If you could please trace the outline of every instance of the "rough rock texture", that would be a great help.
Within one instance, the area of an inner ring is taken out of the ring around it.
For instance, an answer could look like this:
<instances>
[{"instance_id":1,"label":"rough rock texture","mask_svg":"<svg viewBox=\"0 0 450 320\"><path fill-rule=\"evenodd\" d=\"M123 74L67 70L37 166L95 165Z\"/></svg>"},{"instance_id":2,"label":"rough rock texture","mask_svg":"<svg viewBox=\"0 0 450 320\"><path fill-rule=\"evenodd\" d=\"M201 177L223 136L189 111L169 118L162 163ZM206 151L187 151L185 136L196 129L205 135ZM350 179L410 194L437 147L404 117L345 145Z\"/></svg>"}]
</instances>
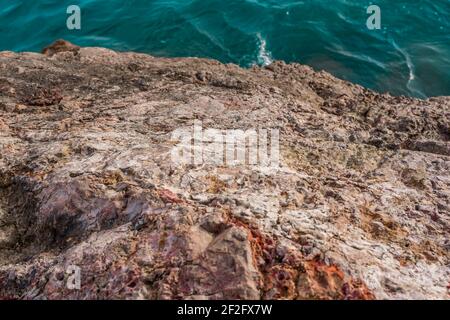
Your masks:
<instances>
[{"instance_id":1,"label":"rough rock texture","mask_svg":"<svg viewBox=\"0 0 450 320\"><path fill-rule=\"evenodd\" d=\"M1 52L0 61L0 297L4 299L72 299L79 298L108 299L354 299L449 298L450 202L450 97L421 100L378 94L302 65L277 62L265 68L255 67L249 70L204 59L167 59L132 53L119 53L100 48L81 48L59 42L45 50L46 54ZM195 120L201 120L204 128L229 129L280 128L281 167L189 165L177 166L171 160L172 130L191 127ZM69 266L81 267L81 289L67 288Z\"/></svg>"}]
</instances>

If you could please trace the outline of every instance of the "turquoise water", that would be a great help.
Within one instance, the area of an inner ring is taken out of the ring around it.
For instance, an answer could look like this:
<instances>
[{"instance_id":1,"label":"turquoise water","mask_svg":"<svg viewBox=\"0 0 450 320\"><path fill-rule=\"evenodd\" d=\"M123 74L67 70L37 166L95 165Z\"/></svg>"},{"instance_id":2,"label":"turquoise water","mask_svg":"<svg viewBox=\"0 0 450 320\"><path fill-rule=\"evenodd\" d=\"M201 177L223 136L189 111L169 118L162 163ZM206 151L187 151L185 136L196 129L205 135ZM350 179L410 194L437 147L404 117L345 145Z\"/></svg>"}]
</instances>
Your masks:
<instances>
[{"instance_id":1,"label":"turquoise water","mask_svg":"<svg viewBox=\"0 0 450 320\"><path fill-rule=\"evenodd\" d=\"M281 0L115 0L0 0L0 50L29 51L39 51L57 38L63 38L80 45L102 46L124 51L138 51L160 56L193 56L214 58L226 63L235 63L247 67L253 64L266 64L275 59L307 64L317 69L324 69L341 78L349 80L382 92L389 92L396 95L424 96L450 95L450 0L378 0L374 1L354 0L321 0L311 1ZM72 4L80 5L82 12L82 29L70 31L66 27L66 8ZM367 15L366 8L373 2L381 7L382 29L370 31L366 26Z\"/></svg>"}]
</instances>

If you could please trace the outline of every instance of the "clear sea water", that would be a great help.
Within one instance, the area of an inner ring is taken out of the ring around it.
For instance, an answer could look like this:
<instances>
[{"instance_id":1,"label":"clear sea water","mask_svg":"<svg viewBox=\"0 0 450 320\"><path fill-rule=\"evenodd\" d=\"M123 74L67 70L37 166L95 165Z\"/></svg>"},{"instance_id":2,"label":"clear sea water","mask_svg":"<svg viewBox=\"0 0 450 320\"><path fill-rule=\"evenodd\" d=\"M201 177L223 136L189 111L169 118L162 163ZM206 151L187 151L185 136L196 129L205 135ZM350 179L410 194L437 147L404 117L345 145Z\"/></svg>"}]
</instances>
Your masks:
<instances>
[{"instance_id":1,"label":"clear sea water","mask_svg":"<svg viewBox=\"0 0 450 320\"><path fill-rule=\"evenodd\" d=\"M276 59L307 64L318 70L324 69L341 78L358 83L381 92L422 97L442 95L450 95L450 0L319 0L313 1L285 0L57 0L0 0L0 50L27 51L38 51L58 38L63 38L82 46L103 46L118 50L143 52L158 56L192 56L213 58L226 63L235 63L245 67L255 64L267 64ZM67 8L71 4L80 5L82 12L82 29L71 31L66 28ZM371 3L381 7L382 30L368 30L366 26L367 14L366 9Z\"/></svg>"}]
</instances>

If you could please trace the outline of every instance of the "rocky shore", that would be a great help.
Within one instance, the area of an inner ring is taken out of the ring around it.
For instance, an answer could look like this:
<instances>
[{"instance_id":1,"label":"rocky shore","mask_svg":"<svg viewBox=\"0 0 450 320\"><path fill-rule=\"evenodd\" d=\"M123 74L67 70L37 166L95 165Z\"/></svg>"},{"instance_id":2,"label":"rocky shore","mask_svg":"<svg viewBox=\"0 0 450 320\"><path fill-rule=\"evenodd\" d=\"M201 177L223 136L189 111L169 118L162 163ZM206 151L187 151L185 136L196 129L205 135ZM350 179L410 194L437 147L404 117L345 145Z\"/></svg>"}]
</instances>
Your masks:
<instances>
[{"instance_id":1,"label":"rocky shore","mask_svg":"<svg viewBox=\"0 0 450 320\"><path fill-rule=\"evenodd\" d=\"M120 53L101 48L82 48L60 41L39 53L0 52L0 299L423 299L450 299L450 96L423 100L379 94L302 65L276 62L266 67L242 68L205 59L189 58L169 59L134 53ZM174 130L191 127L195 121L201 121L204 128L231 129L278 128L280 135L280 167L197 165L175 165L171 159ZM74 267L80 270L80 288L67 285Z\"/></svg>"}]
</instances>

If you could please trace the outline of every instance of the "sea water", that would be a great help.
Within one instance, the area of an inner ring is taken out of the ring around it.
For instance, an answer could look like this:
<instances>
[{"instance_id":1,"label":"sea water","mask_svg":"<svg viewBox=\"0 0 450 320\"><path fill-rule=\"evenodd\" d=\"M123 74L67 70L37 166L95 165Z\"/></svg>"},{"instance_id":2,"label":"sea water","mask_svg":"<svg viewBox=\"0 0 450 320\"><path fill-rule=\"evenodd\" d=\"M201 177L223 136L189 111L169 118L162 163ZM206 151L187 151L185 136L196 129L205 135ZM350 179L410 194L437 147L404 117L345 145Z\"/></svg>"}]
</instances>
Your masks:
<instances>
[{"instance_id":1,"label":"sea water","mask_svg":"<svg viewBox=\"0 0 450 320\"><path fill-rule=\"evenodd\" d=\"M319 0L313 1L283 0L66 0L0 0L0 50L27 51L38 51L58 38L63 38L83 46L101 46L123 51L137 51L165 57L184 56L206 57L247 67L257 64L266 66L276 59L310 65L317 70L326 70L340 78L349 80L380 92L421 97L450 95L450 0ZM69 30L66 25L67 9L71 5L78 5L81 10L81 30ZM368 17L367 8L371 5L377 5L381 11L381 29L370 30L366 24Z\"/></svg>"}]
</instances>

